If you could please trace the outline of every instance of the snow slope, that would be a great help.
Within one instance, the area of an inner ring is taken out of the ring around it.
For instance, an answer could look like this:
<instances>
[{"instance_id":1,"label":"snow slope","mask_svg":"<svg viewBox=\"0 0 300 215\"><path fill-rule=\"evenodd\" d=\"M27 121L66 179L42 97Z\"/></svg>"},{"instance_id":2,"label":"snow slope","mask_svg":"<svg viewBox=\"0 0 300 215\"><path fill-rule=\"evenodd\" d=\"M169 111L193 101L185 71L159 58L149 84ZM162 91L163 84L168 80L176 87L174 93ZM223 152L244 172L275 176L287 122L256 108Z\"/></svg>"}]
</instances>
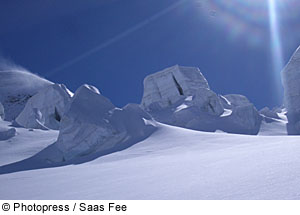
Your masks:
<instances>
[{"instance_id":1,"label":"snow slope","mask_svg":"<svg viewBox=\"0 0 300 215\"><path fill-rule=\"evenodd\" d=\"M4 141L0 141L0 166L11 163L19 161L30 157L37 153L49 145L55 142L58 136L58 131L48 130L50 131L34 130L30 130L23 128L16 128L16 135L13 137ZM10 123L5 121L0 121L0 127L10 129Z\"/></svg>"},{"instance_id":2,"label":"snow slope","mask_svg":"<svg viewBox=\"0 0 300 215\"><path fill-rule=\"evenodd\" d=\"M208 133L184 129L160 124L158 130L148 138L125 150L104 156L87 163L53 168L26 171L0 175L0 199L300 199L300 136L264 136L262 132L259 136L254 136L220 133ZM20 145L29 144L31 140L24 137ZM6 147L2 147L0 157L7 152ZM12 139L12 144L17 142Z\"/></svg>"}]
</instances>

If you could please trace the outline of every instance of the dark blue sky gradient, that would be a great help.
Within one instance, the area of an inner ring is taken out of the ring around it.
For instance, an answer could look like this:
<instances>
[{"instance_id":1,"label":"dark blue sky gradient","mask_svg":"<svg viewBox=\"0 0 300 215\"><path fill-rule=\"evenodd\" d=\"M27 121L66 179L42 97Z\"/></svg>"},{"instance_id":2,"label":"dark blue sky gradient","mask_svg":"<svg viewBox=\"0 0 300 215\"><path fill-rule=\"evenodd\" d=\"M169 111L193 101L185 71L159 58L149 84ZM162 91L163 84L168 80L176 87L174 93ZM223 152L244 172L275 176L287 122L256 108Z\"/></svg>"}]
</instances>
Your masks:
<instances>
[{"instance_id":1,"label":"dark blue sky gradient","mask_svg":"<svg viewBox=\"0 0 300 215\"><path fill-rule=\"evenodd\" d=\"M254 45L247 42L249 38L239 37L233 39L229 35L229 30L217 24L219 11L211 11L211 18L200 11L201 4L194 0L189 0L144 26L104 48L53 74L54 69L109 40L119 35L175 3L174 0L45 0L12 0L8 1L0 0L0 52L2 56L9 59L33 72L48 78L52 81L66 84L73 92L82 84L87 83L95 86L117 106L122 106L130 102L139 103L142 97L143 89L143 80L145 76L175 64L198 67L208 80L211 87L216 93L223 94L235 93L245 95L259 108L266 106L271 107L282 104L281 95L277 95L274 76L279 77L278 71L273 71L272 64L269 31L268 25L262 23L259 27L262 35L260 43ZM286 24L284 19L281 23L283 54L285 64L300 42L300 34L296 23L300 22L300 14Z\"/></svg>"}]
</instances>

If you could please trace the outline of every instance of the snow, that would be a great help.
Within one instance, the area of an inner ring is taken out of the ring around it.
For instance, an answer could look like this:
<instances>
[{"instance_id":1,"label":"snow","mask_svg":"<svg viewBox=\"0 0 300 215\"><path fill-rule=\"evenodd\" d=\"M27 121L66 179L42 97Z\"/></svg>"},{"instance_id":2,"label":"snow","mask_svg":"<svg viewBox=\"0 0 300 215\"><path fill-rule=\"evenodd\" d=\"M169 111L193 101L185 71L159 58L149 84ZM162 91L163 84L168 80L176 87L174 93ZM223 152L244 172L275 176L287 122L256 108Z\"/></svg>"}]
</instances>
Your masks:
<instances>
[{"instance_id":1,"label":"snow","mask_svg":"<svg viewBox=\"0 0 300 215\"><path fill-rule=\"evenodd\" d=\"M184 67L176 65L165 69L161 71L150 75L145 78L144 83L144 92L142 101L142 105L144 109L149 110L156 106L159 108L165 108L175 103L179 100L186 96L191 96L196 91L200 88L209 88L207 81L198 68L192 67Z\"/></svg>"},{"instance_id":2,"label":"snow","mask_svg":"<svg viewBox=\"0 0 300 215\"><path fill-rule=\"evenodd\" d=\"M39 90L52 84L53 83L40 77L29 72L24 69L20 68L16 68L7 70L3 70L2 71L0 67L0 101L4 107L5 111L5 119L10 121L16 118L23 109L28 99L38 92Z\"/></svg>"},{"instance_id":3,"label":"snow","mask_svg":"<svg viewBox=\"0 0 300 215\"><path fill-rule=\"evenodd\" d=\"M36 94L28 100L23 110L16 119L16 122L20 125L26 128L40 128L44 129L46 128L58 130L59 128L59 123L64 113L65 108L70 101L71 97L68 89L64 85L58 84L53 84L41 90Z\"/></svg>"},{"instance_id":4,"label":"snow","mask_svg":"<svg viewBox=\"0 0 300 215\"><path fill-rule=\"evenodd\" d=\"M3 105L0 103L0 121L2 118L2 121L5 117L5 113Z\"/></svg>"},{"instance_id":5,"label":"snow","mask_svg":"<svg viewBox=\"0 0 300 215\"><path fill-rule=\"evenodd\" d=\"M0 199L300 199L300 168L300 136L254 136L220 133L208 133L196 131L160 124L158 130L148 138L125 150L107 155L83 164L19 172L0 175ZM27 145L29 140L22 142ZM64 192L56 192L61 189Z\"/></svg>"},{"instance_id":6,"label":"snow","mask_svg":"<svg viewBox=\"0 0 300 215\"><path fill-rule=\"evenodd\" d=\"M278 112L275 111L277 110L271 110L267 107L264 108L259 111L260 114L266 117L277 119L280 119L279 115L278 117Z\"/></svg>"},{"instance_id":7,"label":"snow","mask_svg":"<svg viewBox=\"0 0 300 215\"><path fill-rule=\"evenodd\" d=\"M230 94L228 95L224 95L223 98L227 101L225 102L232 106L245 106L251 104L250 102L245 96L237 94Z\"/></svg>"},{"instance_id":8,"label":"snow","mask_svg":"<svg viewBox=\"0 0 300 215\"><path fill-rule=\"evenodd\" d=\"M288 123L280 120L277 120L271 123L268 123L264 121L262 122L260 130L258 134L258 135L271 136L284 136L289 134L287 134L286 125Z\"/></svg>"},{"instance_id":9,"label":"snow","mask_svg":"<svg viewBox=\"0 0 300 215\"><path fill-rule=\"evenodd\" d=\"M0 125L0 141L7 140L11 138L16 135L16 130L15 128L11 128L5 125L2 125L2 122ZM0 121L2 121L1 118Z\"/></svg>"},{"instance_id":10,"label":"snow","mask_svg":"<svg viewBox=\"0 0 300 215\"><path fill-rule=\"evenodd\" d=\"M300 130L300 106L298 80L300 80L300 51L297 51L283 71L286 109L282 107L273 109L265 108L258 112L252 103L244 96L235 94L227 95L218 95L210 89L208 83L198 68L175 66L146 77L144 81L144 94L141 105L129 104L122 108L118 108L95 87L90 85L83 85L73 94L63 85L54 84L20 68L0 73L0 199L300 199L300 136L286 136Z\"/></svg>"},{"instance_id":11,"label":"snow","mask_svg":"<svg viewBox=\"0 0 300 215\"><path fill-rule=\"evenodd\" d=\"M289 119L289 122L287 126L288 132L290 134L300 134L300 79L300 46L295 52L288 63L285 67L282 72L282 81L284 88L284 103L287 109L288 113L287 115Z\"/></svg>"},{"instance_id":12,"label":"snow","mask_svg":"<svg viewBox=\"0 0 300 215\"><path fill-rule=\"evenodd\" d=\"M30 130L23 128L12 128L9 122L1 121L0 119L0 131L2 127L3 128L10 129L15 129L16 131L15 135L6 140L0 142L0 166L11 163L23 160L32 156L39 152L56 141L58 135L58 131L54 131L50 130L49 131L35 130Z\"/></svg>"},{"instance_id":13,"label":"snow","mask_svg":"<svg viewBox=\"0 0 300 215\"><path fill-rule=\"evenodd\" d=\"M167 124L195 130L212 132L219 130L230 133L247 134L256 135L259 131L262 118L254 106L245 96L234 94L222 96L217 94L210 89L207 81L198 68L190 67L183 67L177 65L147 76L144 81L144 95L140 106L151 115L156 121Z\"/></svg>"},{"instance_id":14,"label":"snow","mask_svg":"<svg viewBox=\"0 0 300 215\"><path fill-rule=\"evenodd\" d=\"M59 136L56 145L59 150L63 153L63 157L60 159L56 157L55 162L58 160L63 160L67 161L82 156L114 149L116 150L127 142L132 139L138 139L147 137L154 129L154 127L150 125L146 125L143 118L150 119L151 117L147 114L137 105L132 104L124 107L123 109L117 108L94 87L87 85L83 85L76 91L61 120Z\"/></svg>"},{"instance_id":15,"label":"snow","mask_svg":"<svg viewBox=\"0 0 300 215\"><path fill-rule=\"evenodd\" d=\"M224 110L223 114L219 117L226 117L231 115L233 111L229 109L224 109Z\"/></svg>"},{"instance_id":16,"label":"snow","mask_svg":"<svg viewBox=\"0 0 300 215\"><path fill-rule=\"evenodd\" d=\"M177 107L176 108L175 112L174 113L178 112L185 109L189 107L189 106L185 104L182 104Z\"/></svg>"}]
</instances>

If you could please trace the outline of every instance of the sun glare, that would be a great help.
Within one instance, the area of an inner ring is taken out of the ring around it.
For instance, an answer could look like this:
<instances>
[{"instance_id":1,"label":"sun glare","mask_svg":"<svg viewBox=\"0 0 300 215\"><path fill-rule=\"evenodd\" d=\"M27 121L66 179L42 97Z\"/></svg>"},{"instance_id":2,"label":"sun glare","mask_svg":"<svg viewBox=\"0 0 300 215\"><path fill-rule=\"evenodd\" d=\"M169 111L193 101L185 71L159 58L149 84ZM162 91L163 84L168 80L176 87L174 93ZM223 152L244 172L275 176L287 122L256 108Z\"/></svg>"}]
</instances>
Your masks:
<instances>
[{"instance_id":1,"label":"sun glare","mask_svg":"<svg viewBox=\"0 0 300 215\"><path fill-rule=\"evenodd\" d=\"M226 39L230 40L234 43L243 42L249 47L260 48L265 47L266 41L270 41L270 51L272 58L272 74L274 85L277 89L276 95L274 95L274 99L280 100L282 94L280 72L284 65L280 32L280 22L291 23L297 15L296 11L300 5L300 1L294 0L224 0L209 0L207 1L202 1L202 14L219 27L226 33ZM213 11L214 16L212 19L210 11Z\"/></svg>"},{"instance_id":2,"label":"sun glare","mask_svg":"<svg viewBox=\"0 0 300 215\"><path fill-rule=\"evenodd\" d=\"M277 94L281 95L281 87L280 74L276 74L279 73L283 67L283 61L282 50L280 34L279 28L278 15L277 9L276 0L268 0L269 14L270 30L270 34L271 40L270 38L271 45L271 49L273 65L273 70L275 74L276 80L277 90L278 90Z\"/></svg>"}]
</instances>

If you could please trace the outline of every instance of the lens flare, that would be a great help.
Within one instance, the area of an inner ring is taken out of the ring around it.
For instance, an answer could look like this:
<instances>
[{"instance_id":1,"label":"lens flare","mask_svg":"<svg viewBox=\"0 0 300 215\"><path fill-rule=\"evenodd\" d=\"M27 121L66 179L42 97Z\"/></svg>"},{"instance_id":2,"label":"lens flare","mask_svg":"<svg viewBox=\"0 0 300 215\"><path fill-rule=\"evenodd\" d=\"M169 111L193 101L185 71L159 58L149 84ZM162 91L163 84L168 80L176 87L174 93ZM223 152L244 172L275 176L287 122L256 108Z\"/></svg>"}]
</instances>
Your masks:
<instances>
[{"instance_id":1,"label":"lens flare","mask_svg":"<svg viewBox=\"0 0 300 215\"><path fill-rule=\"evenodd\" d=\"M272 61L270 65L273 73L269 76L273 78L274 88L274 102L280 104L283 92L281 82L280 72L284 65L283 50L282 45L284 42L284 47L294 47L297 42L297 37L290 36L292 35L300 35L300 25L299 21L300 15L299 11L300 5L300 0L200 0L198 3L200 4L201 16L207 19L207 21L224 32L224 39L231 41L235 44L243 44L247 48L260 48L265 47L269 42ZM285 37L280 36L280 32L285 32Z\"/></svg>"},{"instance_id":2,"label":"lens flare","mask_svg":"<svg viewBox=\"0 0 300 215\"><path fill-rule=\"evenodd\" d=\"M274 0L268 0L269 10L270 31L271 37L271 49L273 65L273 70L275 74L277 90L277 95L282 96L282 92L280 76L280 72L283 67L283 62L282 49L281 44L279 27L278 22L278 17L276 1Z\"/></svg>"},{"instance_id":3,"label":"lens flare","mask_svg":"<svg viewBox=\"0 0 300 215\"><path fill-rule=\"evenodd\" d=\"M224 0L198 0L196 4L201 10L200 17L208 20L221 29L226 33L228 39L234 42L238 40L244 41L249 45L255 47L263 46L266 42L270 40L269 30L271 14L270 12L273 11L272 17L278 18L278 14L280 14L280 22L283 23L280 30L288 32L292 30L293 32L298 31L300 34L300 24L298 21L300 17L299 9L300 7L300 0ZM279 24L276 20L275 24ZM285 41L285 43L289 43L289 41Z\"/></svg>"}]
</instances>

